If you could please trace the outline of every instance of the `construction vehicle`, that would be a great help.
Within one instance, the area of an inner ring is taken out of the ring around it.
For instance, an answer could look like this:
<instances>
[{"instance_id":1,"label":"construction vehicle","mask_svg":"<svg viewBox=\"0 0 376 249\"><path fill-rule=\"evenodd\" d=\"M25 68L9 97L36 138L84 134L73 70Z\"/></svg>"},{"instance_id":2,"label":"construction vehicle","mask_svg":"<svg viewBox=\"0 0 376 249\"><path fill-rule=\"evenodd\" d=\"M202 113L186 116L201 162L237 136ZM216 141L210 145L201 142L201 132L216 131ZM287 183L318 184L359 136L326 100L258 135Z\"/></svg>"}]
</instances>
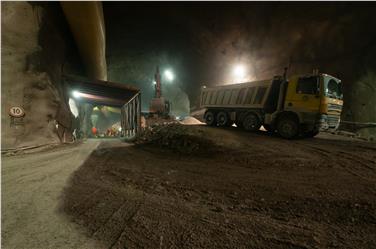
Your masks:
<instances>
[{"instance_id":1,"label":"construction vehicle","mask_svg":"<svg viewBox=\"0 0 376 249\"><path fill-rule=\"evenodd\" d=\"M159 67L157 66L155 75L154 76L155 80L154 81L155 91L155 95L153 99L151 100L150 105L149 112L150 114L159 116L168 118L170 113L170 108L171 106L169 101L165 100L165 99L162 95L161 83L161 79L159 71Z\"/></svg>"},{"instance_id":2,"label":"construction vehicle","mask_svg":"<svg viewBox=\"0 0 376 249\"><path fill-rule=\"evenodd\" d=\"M275 76L273 79L235 84L223 85L212 87L201 87L200 104L202 108L206 108L204 119L207 125L214 126L230 126L235 123L237 127L243 128L248 131L258 131L262 125L267 131L279 133L284 138L291 139L299 136L308 137L312 137L318 134L322 130L336 130L339 125L343 102L342 87L340 80L332 76L315 71L311 74L305 75L298 75L292 76L287 79L285 70L284 76Z\"/></svg>"}]
</instances>

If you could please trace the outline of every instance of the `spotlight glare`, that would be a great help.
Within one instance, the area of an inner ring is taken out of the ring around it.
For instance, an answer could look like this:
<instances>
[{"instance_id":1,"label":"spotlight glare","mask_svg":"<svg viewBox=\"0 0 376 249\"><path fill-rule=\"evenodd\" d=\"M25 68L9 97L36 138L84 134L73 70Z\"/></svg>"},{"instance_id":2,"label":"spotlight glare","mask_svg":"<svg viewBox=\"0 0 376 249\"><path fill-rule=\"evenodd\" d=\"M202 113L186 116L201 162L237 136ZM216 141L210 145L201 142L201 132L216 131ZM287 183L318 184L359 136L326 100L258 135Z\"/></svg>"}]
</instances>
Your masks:
<instances>
[{"instance_id":1,"label":"spotlight glare","mask_svg":"<svg viewBox=\"0 0 376 249\"><path fill-rule=\"evenodd\" d=\"M242 65L236 65L234 68L233 72L235 77L242 79L240 78L244 78L246 73L245 67Z\"/></svg>"},{"instance_id":2,"label":"spotlight glare","mask_svg":"<svg viewBox=\"0 0 376 249\"><path fill-rule=\"evenodd\" d=\"M166 70L164 73L168 81L173 81L174 79L174 75L171 70Z\"/></svg>"},{"instance_id":3,"label":"spotlight glare","mask_svg":"<svg viewBox=\"0 0 376 249\"><path fill-rule=\"evenodd\" d=\"M81 94L79 91L74 90L72 93L73 97L76 98L80 98Z\"/></svg>"}]
</instances>

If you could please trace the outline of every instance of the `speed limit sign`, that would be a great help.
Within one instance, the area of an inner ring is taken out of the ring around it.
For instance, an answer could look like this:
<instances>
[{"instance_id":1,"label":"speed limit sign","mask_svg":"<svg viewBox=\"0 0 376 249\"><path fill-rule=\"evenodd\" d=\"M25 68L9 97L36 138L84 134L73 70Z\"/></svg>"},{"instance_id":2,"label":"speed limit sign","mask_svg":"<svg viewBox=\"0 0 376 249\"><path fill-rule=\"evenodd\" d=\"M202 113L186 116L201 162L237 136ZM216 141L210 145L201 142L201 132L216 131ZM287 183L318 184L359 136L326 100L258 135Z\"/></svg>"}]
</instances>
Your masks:
<instances>
[{"instance_id":1,"label":"speed limit sign","mask_svg":"<svg viewBox=\"0 0 376 249\"><path fill-rule=\"evenodd\" d=\"M25 114L24 109L21 107L11 107L9 111L9 115L13 117L23 117Z\"/></svg>"}]
</instances>

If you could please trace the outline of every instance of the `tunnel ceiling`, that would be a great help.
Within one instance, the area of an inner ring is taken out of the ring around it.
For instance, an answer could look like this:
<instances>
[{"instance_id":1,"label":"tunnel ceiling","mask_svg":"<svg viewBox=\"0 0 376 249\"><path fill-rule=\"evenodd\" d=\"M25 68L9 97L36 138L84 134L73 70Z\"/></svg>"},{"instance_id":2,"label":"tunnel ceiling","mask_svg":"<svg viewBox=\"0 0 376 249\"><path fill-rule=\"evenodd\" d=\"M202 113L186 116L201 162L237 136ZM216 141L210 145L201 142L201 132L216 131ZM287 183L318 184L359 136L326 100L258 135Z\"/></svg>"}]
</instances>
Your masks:
<instances>
[{"instance_id":1,"label":"tunnel ceiling","mask_svg":"<svg viewBox=\"0 0 376 249\"><path fill-rule=\"evenodd\" d=\"M251 79L260 79L283 73L283 66L291 65L291 72L310 72L314 67L342 79L345 83L354 80L368 68L376 68L372 55L376 55L376 33L374 33L376 4L371 2L355 3L294 3L224 2L210 3L206 2L156 3L103 2L107 37L107 59L110 77L120 81L134 82L142 87L151 82L155 64L163 64L173 68L176 72L178 79L177 83L193 98L202 83L216 84L228 81L232 64L239 62L246 63L249 68L249 74ZM148 90L145 94L152 94L152 90Z\"/></svg>"}]
</instances>

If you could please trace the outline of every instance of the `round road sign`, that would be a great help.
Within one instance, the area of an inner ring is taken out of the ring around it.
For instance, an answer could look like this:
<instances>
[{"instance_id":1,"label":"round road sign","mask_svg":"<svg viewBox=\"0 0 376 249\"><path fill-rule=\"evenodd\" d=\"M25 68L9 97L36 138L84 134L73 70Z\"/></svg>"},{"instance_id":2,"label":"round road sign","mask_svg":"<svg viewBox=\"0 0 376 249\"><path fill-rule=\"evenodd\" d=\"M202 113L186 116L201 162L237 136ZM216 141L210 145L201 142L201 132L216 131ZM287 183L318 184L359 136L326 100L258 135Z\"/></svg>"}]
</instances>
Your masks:
<instances>
[{"instance_id":1,"label":"round road sign","mask_svg":"<svg viewBox=\"0 0 376 249\"><path fill-rule=\"evenodd\" d=\"M23 117L25 114L24 109L21 107L11 107L9 110L9 115L13 117Z\"/></svg>"}]
</instances>

